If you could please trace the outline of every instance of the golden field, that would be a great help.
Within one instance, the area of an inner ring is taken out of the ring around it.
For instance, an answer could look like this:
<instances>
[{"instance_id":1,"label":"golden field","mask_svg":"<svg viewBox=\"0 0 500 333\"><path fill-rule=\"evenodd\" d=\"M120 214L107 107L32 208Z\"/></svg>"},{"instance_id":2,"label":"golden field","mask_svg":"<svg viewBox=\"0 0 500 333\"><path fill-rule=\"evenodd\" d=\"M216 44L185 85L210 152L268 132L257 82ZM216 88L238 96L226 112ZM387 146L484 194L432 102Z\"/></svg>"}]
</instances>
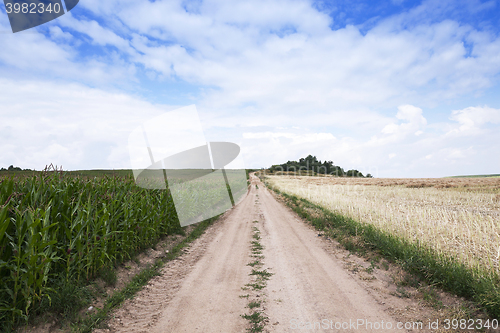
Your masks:
<instances>
[{"instance_id":1,"label":"golden field","mask_svg":"<svg viewBox=\"0 0 500 333\"><path fill-rule=\"evenodd\" d=\"M441 253L453 256L470 267L480 266L486 269L499 272L500 246L500 178L450 178L402 179L354 178L295 176L265 176L269 184L283 192L300 197L363 223L371 224L380 229L434 249Z\"/></svg>"}]
</instances>

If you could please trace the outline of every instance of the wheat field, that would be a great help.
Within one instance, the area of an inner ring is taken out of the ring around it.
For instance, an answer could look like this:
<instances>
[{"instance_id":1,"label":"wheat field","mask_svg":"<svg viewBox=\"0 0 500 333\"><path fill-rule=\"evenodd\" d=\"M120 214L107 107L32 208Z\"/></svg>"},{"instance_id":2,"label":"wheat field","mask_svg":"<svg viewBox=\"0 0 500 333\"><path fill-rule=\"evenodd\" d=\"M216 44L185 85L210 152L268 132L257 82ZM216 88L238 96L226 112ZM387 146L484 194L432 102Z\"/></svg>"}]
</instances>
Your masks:
<instances>
[{"instance_id":1,"label":"wheat field","mask_svg":"<svg viewBox=\"0 0 500 333\"><path fill-rule=\"evenodd\" d=\"M480 267L499 272L500 246L500 178L456 178L434 179L381 179L291 176L266 176L270 185L283 192L301 197L326 208L357 220L362 223L372 224L380 229L426 246L453 257L471 267Z\"/></svg>"}]
</instances>

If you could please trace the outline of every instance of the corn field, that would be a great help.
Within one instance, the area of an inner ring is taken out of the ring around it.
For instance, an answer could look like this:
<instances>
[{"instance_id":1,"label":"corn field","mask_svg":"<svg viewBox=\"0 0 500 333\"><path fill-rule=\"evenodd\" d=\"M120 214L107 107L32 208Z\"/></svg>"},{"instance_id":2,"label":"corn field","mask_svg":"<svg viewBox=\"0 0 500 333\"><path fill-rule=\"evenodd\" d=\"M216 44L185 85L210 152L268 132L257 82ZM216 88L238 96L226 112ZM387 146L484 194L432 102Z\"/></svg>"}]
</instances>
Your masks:
<instances>
[{"instance_id":1,"label":"corn field","mask_svg":"<svg viewBox=\"0 0 500 333\"><path fill-rule=\"evenodd\" d=\"M27 318L31 310L53 291L55 281L88 281L97 275L99 271L131 258L133 254L156 243L161 236L181 231L169 191L143 189L136 186L132 177L110 177L87 179L55 174L50 175L44 174L23 179L0 179L0 327L7 322L15 323Z\"/></svg>"}]
</instances>

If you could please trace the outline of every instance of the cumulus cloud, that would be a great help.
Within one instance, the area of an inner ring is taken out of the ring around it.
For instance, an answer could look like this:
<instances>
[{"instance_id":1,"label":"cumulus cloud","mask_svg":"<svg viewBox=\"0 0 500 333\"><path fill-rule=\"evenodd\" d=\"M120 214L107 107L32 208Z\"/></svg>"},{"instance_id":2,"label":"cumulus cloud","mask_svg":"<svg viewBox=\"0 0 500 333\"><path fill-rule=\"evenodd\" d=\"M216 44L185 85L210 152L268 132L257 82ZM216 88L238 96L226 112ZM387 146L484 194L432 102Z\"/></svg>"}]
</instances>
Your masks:
<instances>
[{"instance_id":1,"label":"cumulus cloud","mask_svg":"<svg viewBox=\"0 0 500 333\"><path fill-rule=\"evenodd\" d=\"M73 35L70 33L62 31L62 29L58 26L51 26L49 29L51 35L54 40L61 40L68 41L72 39L73 39Z\"/></svg>"},{"instance_id":2,"label":"cumulus cloud","mask_svg":"<svg viewBox=\"0 0 500 333\"><path fill-rule=\"evenodd\" d=\"M486 106L482 107L470 107L460 110L452 111L450 119L458 123L459 124L452 125L452 129L448 130L448 135L477 135L490 131L482 126L489 123L492 124L500 124L500 109L496 109Z\"/></svg>"},{"instance_id":3,"label":"cumulus cloud","mask_svg":"<svg viewBox=\"0 0 500 333\"><path fill-rule=\"evenodd\" d=\"M312 134L281 130L245 133L246 144L253 148L246 153L258 161L268 161L265 166L296 158L303 157L312 152L325 159L330 159L347 168L356 168L365 173L369 172L378 177L404 177L410 175L418 177L443 176L462 174L470 174L472 168L477 173L496 173L500 160L498 153L500 138L500 132L496 127L487 131L484 127L498 123L498 110L481 107L472 107L450 112L450 123L431 123L425 118L423 109L410 105L403 105L398 107L390 122L379 129L379 133L366 140L360 135L353 137L347 135L328 140L317 140L312 144L307 144L305 139ZM473 134L465 136L466 140L457 135L450 136L450 129ZM427 126L433 126L433 131L426 131ZM478 132L471 132L471 129L482 129ZM318 132L317 139L322 136Z\"/></svg>"},{"instance_id":4,"label":"cumulus cloud","mask_svg":"<svg viewBox=\"0 0 500 333\"><path fill-rule=\"evenodd\" d=\"M75 18L71 13L58 20L59 24L89 36L94 44L118 49L129 64L157 72L162 77L176 77L191 83L216 88L205 92L200 102L213 109L228 110L246 103L255 103L265 111L299 113L306 107L322 112L337 112L347 108L383 106L417 102L422 105L429 105L437 101L491 86L495 76L500 70L500 40L489 32L478 30L454 20L422 20L423 14L448 12L452 4L441 5L429 0L414 9L382 20L364 34L359 27L349 25L336 30L329 29L333 18L313 7L308 1L291 1L279 0L232 3L216 0L198 2L166 1L99 1L91 0L79 5L100 17L100 22L83 17Z\"/></svg>"},{"instance_id":5,"label":"cumulus cloud","mask_svg":"<svg viewBox=\"0 0 500 333\"><path fill-rule=\"evenodd\" d=\"M330 133L320 132L316 133L312 132L305 132L300 129L294 129L290 128L288 132L276 129L276 131L250 132L243 133L243 151L245 158L251 161L268 161L274 163L282 163L283 160L296 159L306 156L310 154L315 154L324 160L332 159L335 155L335 161L340 157L338 153L344 153L352 148L348 139L340 140ZM352 151L351 158L355 158L356 152Z\"/></svg>"},{"instance_id":6,"label":"cumulus cloud","mask_svg":"<svg viewBox=\"0 0 500 333\"><path fill-rule=\"evenodd\" d=\"M243 138L246 139L266 139L264 138L273 139L284 138L292 140L291 144L294 145L299 144L319 142L328 143L334 143L330 140L337 140L331 133L311 133L299 134L283 132L272 132L268 131L266 132L257 132L253 133L251 132L243 133Z\"/></svg>"},{"instance_id":7,"label":"cumulus cloud","mask_svg":"<svg viewBox=\"0 0 500 333\"><path fill-rule=\"evenodd\" d=\"M374 146L385 145L389 143L400 142L405 139L411 134L418 136L422 135L426 125L427 121L423 114L422 109L411 105L402 105L398 107L398 111L396 114L396 119L383 127L380 135L373 136L369 142L369 144ZM399 123L395 120L402 121Z\"/></svg>"},{"instance_id":8,"label":"cumulus cloud","mask_svg":"<svg viewBox=\"0 0 500 333\"><path fill-rule=\"evenodd\" d=\"M129 45L129 41L121 37L112 31L101 26L97 21L93 20L80 19L80 20L74 18L71 12L70 12L60 18L58 22L62 26L87 35L91 38L92 42L98 45L104 46L108 45L113 46L128 54L135 52Z\"/></svg>"},{"instance_id":9,"label":"cumulus cloud","mask_svg":"<svg viewBox=\"0 0 500 333\"><path fill-rule=\"evenodd\" d=\"M399 124L392 123L386 126L382 129L382 133L387 134L399 134L403 135L411 133L415 133L421 128L427 124L426 120L422 114L422 109L411 105L403 105L398 107L398 111L396 115L396 119L407 121L403 123L398 125Z\"/></svg>"},{"instance_id":10,"label":"cumulus cloud","mask_svg":"<svg viewBox=\"0 0 500 333\"><path fill-rule=\"evenodd\" d=\"M1 79L0 88L4 93L0 97L2 125L0 125L1 149L0 165L14 164L39 169L50 163L61 164L67 169L96 168L130 168L126 144L129 132L143 121L175 108L175 106L154 105L148 102L126 94L112 93L75 84L63 86L48 82L35 82L29 81L17 82ZM373 140L345 135L339 137L330 132L315 132L299 126L275 128L247 130L240 136L235 132L220 139L240 143L247 167L261 167L313 154L322 159L332 160L345 168L355 168L365 173L369 172L379 177L449 175L450 168L458 172L478 163L487 170L496 157L492 154L499 148L500 134L476 135L473 140L461 142L447 134L450 127L468 125L471 118L476 121L473 126L483 126L498 121L498 110L480 107L473 107L451 113L452 122L442 125L440 132L411 135L416 129L425 127L427 123L422 109L409 105L402 105L394 113L392 122L397 127L381 127L389 133L376 135L401 138L405 140L379 140L378 145L373 145ZM20 103L27 94L32 97ZM206 139L213 140L209 132Z\"/></svg>"},{"instance_id":11,"label":"cumulus cloud","mask_svg":"<svg viewBox=\"0 0 500 333\"><path fill-rule=\"evenodd\" d=\"M16 81L0 79L0 106L0 131L5 139L0 141L0 165L18 165L24 168L34 168L38 170L51 163L62 165L67 169L98 168L130 168L127 146L127 139L130 132L145 120L175 108L174 106L158 106L132 96L120 93L110 93L102 90L89 88L78 84L63 85L46 81Z\"/></svg>"},{"instance_id":12,"label":"cumulus cloud","mask_svg":"<svg viewBox=\"0 0 500 333\"><path fill-rule=\"evenodd\" d=\"M58 27L51 27L47 36L36 31L16 34L0 34L0 41L2 48L0 55L0 66L2 73L2 77L15 77L21 79L47 79L73 81L94 85L104 85L112 83L119 86L134 76L135 68L133 64L123 62L120 58L113 57L114 63L109 63L100 57L89 57L81 58L74 44L79 45L81 41L76 41L74 36Z\"/></svg>"},{"instance_id":13,"label":"cumulus cloud","mask_svg":"<svg viewBox=\"0 0 500 333\"><path fill-rule=\"evenodd\" d=\"M49 33L0 35L1 99L2 157L30 167L58 159L65 165L83 168L93 159L97 165L122 167L127 161L122 142L123 133L137 117L156 113L165 108L139 97L147 91L162 103L179 94L164 82L188 84L200 90L199 95L181 98L184 105L197 103L208 137L245 142L244 152L252 167L265 166L311 153L337 162L341 165L361 169L360 165L376 165L388 175L418 174L424 170L442 176L448 163L467 166L469 156L475 156L475 161L491 161L498 137L499 110L469 102L457 111L445 111L450 121L442 123L432 122L431 107L446 105L458 97L466 98L496 86L500 67L500 38L493 30L466 23L454 11L490 11L487 3L464 1L462 10L450 0L429 0L395 15L370 21L368 25L347 25L331 29L335 17L303 0L274 0L231 3L223 0L180 1L87 0L79 4L80 11L74 11L47 25ZM9 27L4 15L0 15L0 28Z\"/></svg>"}]
</instances>

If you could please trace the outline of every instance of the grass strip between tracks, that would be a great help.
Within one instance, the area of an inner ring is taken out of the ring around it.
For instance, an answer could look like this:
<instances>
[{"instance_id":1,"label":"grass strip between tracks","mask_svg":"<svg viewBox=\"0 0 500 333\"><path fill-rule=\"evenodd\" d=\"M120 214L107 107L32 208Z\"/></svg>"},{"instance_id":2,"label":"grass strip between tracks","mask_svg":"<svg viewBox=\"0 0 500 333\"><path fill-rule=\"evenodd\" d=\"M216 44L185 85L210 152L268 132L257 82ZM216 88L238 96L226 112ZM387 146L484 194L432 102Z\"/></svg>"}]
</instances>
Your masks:
<instances>
[{"instance_id":1,"label":"grass strip between tracks","mask_svg":"<svg viewBox=\"0 0 500 333\"><path fill-rule=\"evenodd\" d=\"M267 286L267 280L274 274L267 271L267 269L259 270L263 265L263 261L264 257L262 251L264 248L260 241L260 232L259 228L254 226L252 229L254 233L252 237L254 239L251 243L251 256L254 260L246 265L253 267L250 276L254 277L254 282L246 284L241 290L247 290L251 289L254 293L253 297L250 298L250 294L239 296L244 297L249 299L249 303L247 306L250 310L249 314L240 315L245 319L249 321L250 326L246 331L250 333L254 333L263 332L265 326L268 321L268 317L262 312L263 304L263 294L259 293ZM259 221L253 221L253 223L259 223Z\"/></svg>"},{"instance_id":2,"label":"grass strip between tracks","mask_svg":"<svg viewBox=\"0 0 500 333\"><path fill-rule=\"evenodd\" d=\"M433 250L421 244L412 243L399 237L380 230L371 225L362 223L326 209L305 199L284 193L267 184L265 185L283 198L285 203L301 217L309 221L318 231L324 231L326 236L336 240L349 251L365 255L370 252L399 264L404 270L420 279L454 294L467 298L475 302L485 309L489 316L496 319L500 318L500 277L498 273L492 273L485 270L469 268L462 264L455 258L438 254Z\"/></svg>"}]
</instances>

